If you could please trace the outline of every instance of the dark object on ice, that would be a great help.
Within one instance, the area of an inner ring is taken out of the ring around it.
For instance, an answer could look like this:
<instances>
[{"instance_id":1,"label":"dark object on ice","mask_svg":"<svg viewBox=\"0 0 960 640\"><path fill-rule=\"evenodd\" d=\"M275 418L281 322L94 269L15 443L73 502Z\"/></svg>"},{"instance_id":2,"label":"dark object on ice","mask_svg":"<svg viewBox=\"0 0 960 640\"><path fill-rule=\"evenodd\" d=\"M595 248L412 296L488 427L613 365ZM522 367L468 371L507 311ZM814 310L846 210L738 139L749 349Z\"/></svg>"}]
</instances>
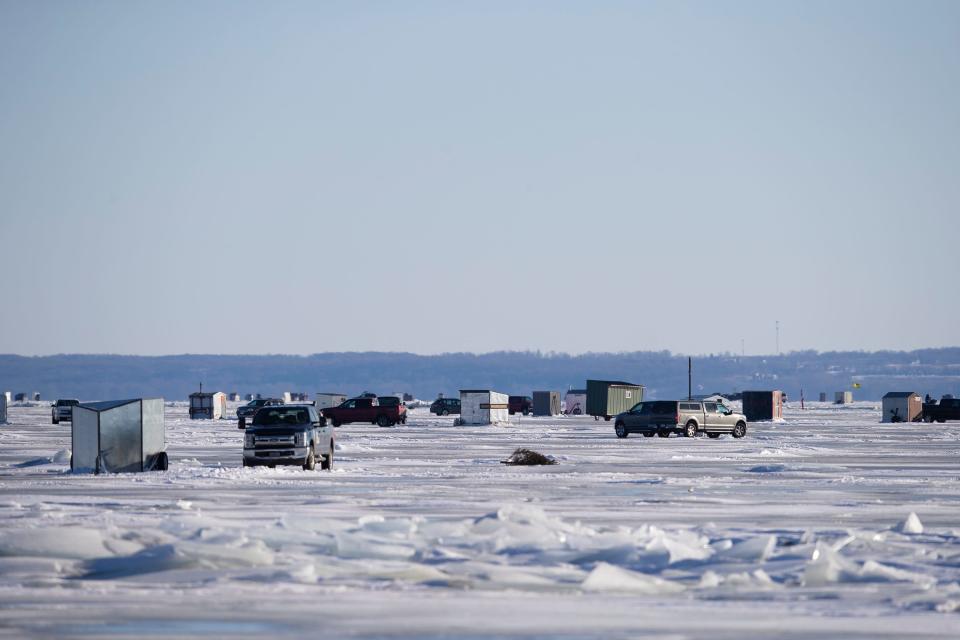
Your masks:
<instances>
[{"instance_id":1,"label":"dark object on ice","mask_svg":"<svg viewBox=\"0 0 960 640\"><path fill-rule=\"evenodd\" d=\"M742 400L743 413L749 422L778 420L782 419L782 413L784 398L781 390L765 390L761 391L743 391Z\"/></svg>"},{"instance_id":2,"label":"dark object on ice","mask_svg":"<svg viewBox=\"0 0 960 640\"><path fill-rule=\"evenodd\" d=\"M516 449L510 457L506 460L501 461L501 464L534 466L537 465L552 465L557 464L557 460L526 448L521 447Z\"/></svg>"},{"instance_id":3,"label":"dark object on ice","mask_svg":"<svg viewBox=\"0 0 960 640\"><path fill-rule=\"evenodd\" d=\"M930 423L935 422L942 423L948 420L960 420L960 399L948 398L945 394L939 402L926 403L922 405L922 413L924 421Z\"/></svg>"}]
</instances>

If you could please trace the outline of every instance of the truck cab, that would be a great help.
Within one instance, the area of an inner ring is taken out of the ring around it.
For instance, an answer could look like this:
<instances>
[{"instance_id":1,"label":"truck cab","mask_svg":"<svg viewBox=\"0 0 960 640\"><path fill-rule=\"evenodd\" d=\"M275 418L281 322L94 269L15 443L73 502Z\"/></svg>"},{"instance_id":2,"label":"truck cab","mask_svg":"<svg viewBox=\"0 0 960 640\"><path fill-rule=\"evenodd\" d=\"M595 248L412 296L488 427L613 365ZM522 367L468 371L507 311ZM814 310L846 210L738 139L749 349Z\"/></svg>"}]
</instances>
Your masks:
<instances>
[{"instance_id":1,"label":"truck cab","mask_svg":"<svg viewBox=\"0 0 960 640\"><path fill-rule=\"evenodd\" d=\"M254 415L252 424L246 428L244 435L243 467L286 465L300 465L305 470L315 470L318 460L322 469L331 471L334 451L334 428L328 425L312 405L281 405L263 407Z\"/></svg>"},{"instance_id":2,"label":"truck cab","mask_svg":"<svg viewBox=\"0 0 960 640\"><path fill-rule=\"evenodd\" d=\"M51 410L52 423L57 424L62 421L72 422L72 407L80 404L79 399L58 399L55 404L52 405Z\"/></svg>"},{"instance_id":3,"label":"truck cab","mask_svg":"<svg viewBox=\"0 0 960 640\"><path fill-rule=\"evenodd\" d=\"M949 396L943 396L939 402L934 401L922 404L922 410L923 420L928 423L936 422L942 423L948 420L960 420L960 399Z\"/></svg>"}]
</instances>

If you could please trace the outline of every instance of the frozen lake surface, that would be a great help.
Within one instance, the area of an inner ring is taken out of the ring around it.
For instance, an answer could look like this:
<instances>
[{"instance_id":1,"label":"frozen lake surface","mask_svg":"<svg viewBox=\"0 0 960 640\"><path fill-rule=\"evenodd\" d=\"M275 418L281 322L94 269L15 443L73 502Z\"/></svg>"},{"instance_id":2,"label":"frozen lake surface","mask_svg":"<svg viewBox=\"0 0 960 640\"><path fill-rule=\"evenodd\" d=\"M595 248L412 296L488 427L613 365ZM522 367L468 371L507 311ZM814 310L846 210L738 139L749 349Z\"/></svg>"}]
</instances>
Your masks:
<instances>
[{"instance_id":1,"label":"frozen lake surface","mask_svg":"<svg viewBox=\"0 0 960 640\"><path fill-rule=\"evenodd\" d=\"M166 407L169 471L126 475L72 475L69 470L70 424L51 425L49 407L10 407L10 424L0 426L0 637L225 637L300 636L371 638L742 638L747 637L960 638L960 423L881 425L877 402L838 407L814 403L805 411L788 407L783 423L753 423L745 439L614 437L612 423L575 417L516 418L511 426L452 427L452 420L413 410L406 426L347 425L338 430L334 472L241 467L242 433L233 421L189 421L183 403ZM519 445L556 457L555 467L512 467L499 464Z\"/></svg>"}]
</instances>

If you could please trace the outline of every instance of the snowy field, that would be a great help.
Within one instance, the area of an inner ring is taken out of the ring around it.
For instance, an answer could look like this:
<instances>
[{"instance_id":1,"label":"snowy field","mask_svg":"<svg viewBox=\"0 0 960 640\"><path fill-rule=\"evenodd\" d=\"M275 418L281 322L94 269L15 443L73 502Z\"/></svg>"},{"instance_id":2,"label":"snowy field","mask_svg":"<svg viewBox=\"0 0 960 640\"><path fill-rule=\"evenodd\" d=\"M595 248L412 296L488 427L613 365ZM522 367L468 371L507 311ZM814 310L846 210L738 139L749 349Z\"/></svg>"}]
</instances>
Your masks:
<instances>
[{"instance_id":1,"label":"snowy field","mask_svg":"<svg viewBox=\"0 0 960 640\"><path fill-rule=\"evenodd\" d=\"M583 418L517 418L511 426L461 427L417 409L404 427L348 425L338 429L334 472L241 467L242 434L233 421L189 421L183 404L166 406L169 472L109 476L72 475L69 470L70 424L51 425L49 406L10 408L11 424L0 426L0 637L156 637L545 638L960 638L960 423L881 425L876 402L844 407L814 404L805 411L789 407L784 423L752 424L746 439L614 437L612 423ZM529 446L560 461L553 467L512 467L500 464L517 446Z\"/></svg>"}]
</instances>

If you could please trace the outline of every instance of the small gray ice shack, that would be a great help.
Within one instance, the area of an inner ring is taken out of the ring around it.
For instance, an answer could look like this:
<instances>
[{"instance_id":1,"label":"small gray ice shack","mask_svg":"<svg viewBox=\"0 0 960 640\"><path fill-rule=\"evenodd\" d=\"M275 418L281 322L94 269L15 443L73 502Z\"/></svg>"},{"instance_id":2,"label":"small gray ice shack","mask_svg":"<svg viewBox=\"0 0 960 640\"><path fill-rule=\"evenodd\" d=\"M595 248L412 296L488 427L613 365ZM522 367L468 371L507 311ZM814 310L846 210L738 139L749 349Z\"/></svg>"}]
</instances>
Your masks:
<instances>
[{"instance_id":1,"label":"small gray ice shack","mask_svg":"<svg viewBox=\"0 0 960 640\"><path fill-rule=\"evenodd\" d=\"M849 404L853 402L853 395L851 391L836 391L834 404Z\"/></svg>"},{"instance_id":2,"label":"small gray ice shack","mask_svg":"<svg viewBox=\"0 0 960 640\"><path fill-rule=\"evenodd\" d=\"M899 422L911 422L920 420L923 412L921 396L914 392L889 392L882 397L882 423Z\"/></svg>"},{"instance_id":3,"label":"small gray ice shack","mask_svg":"<svg viewBox=\"0 0 960 640\"><path fill-rule=\"evenodd\" d=\"M783 405L782 392L778 390L766 390L762 391L743 391L742 398L743 413L749 422L758 421L769 421L782 419L782 411Z\"/></svg>"},{"instance_id":4,"label":"small gray ice shack","mask_svg":"<svg viewBox=\"0 0 960 640\"><path fill-rule=\"evenodd\" d=\"M560 394L556 391L534 391L532 394L533 408L533 416L554 416L561 414L560 401Z\"/></svg>"},{"instance_id":5,"label":"small gray ice shack","mask_svg":"<svg viewBox=\"0 0 960 640\"><path fill-rule=\"evenodd\" d=\"M587 413L597 419L601 417L607 420L620 413L627 411L635 405L643 400L644 386L620 381L587 380Z\"/></svg>"},{"instance_id":6,"label":"small gray ice shack","mask_svg":"<svg viewBox=\"0 0 960 640\"><path fill-rule=\"evenodd\" d=\"M72 424L72 452L71 467L74 472L136 472L166 469L164 406L162 399L130 399L125 400L85 403L73 407Z\"/></svg>"},{"instance_id":7,"label":"small gray ice shack","mask_svg":"<svg viewBox=\"0 0 960 640\"><path fill-rule=\"evenodd\" d=\"M6 424L7 420L7 399L6 394L0 394L0 424Z\"/></svg>"}]
</instances>

